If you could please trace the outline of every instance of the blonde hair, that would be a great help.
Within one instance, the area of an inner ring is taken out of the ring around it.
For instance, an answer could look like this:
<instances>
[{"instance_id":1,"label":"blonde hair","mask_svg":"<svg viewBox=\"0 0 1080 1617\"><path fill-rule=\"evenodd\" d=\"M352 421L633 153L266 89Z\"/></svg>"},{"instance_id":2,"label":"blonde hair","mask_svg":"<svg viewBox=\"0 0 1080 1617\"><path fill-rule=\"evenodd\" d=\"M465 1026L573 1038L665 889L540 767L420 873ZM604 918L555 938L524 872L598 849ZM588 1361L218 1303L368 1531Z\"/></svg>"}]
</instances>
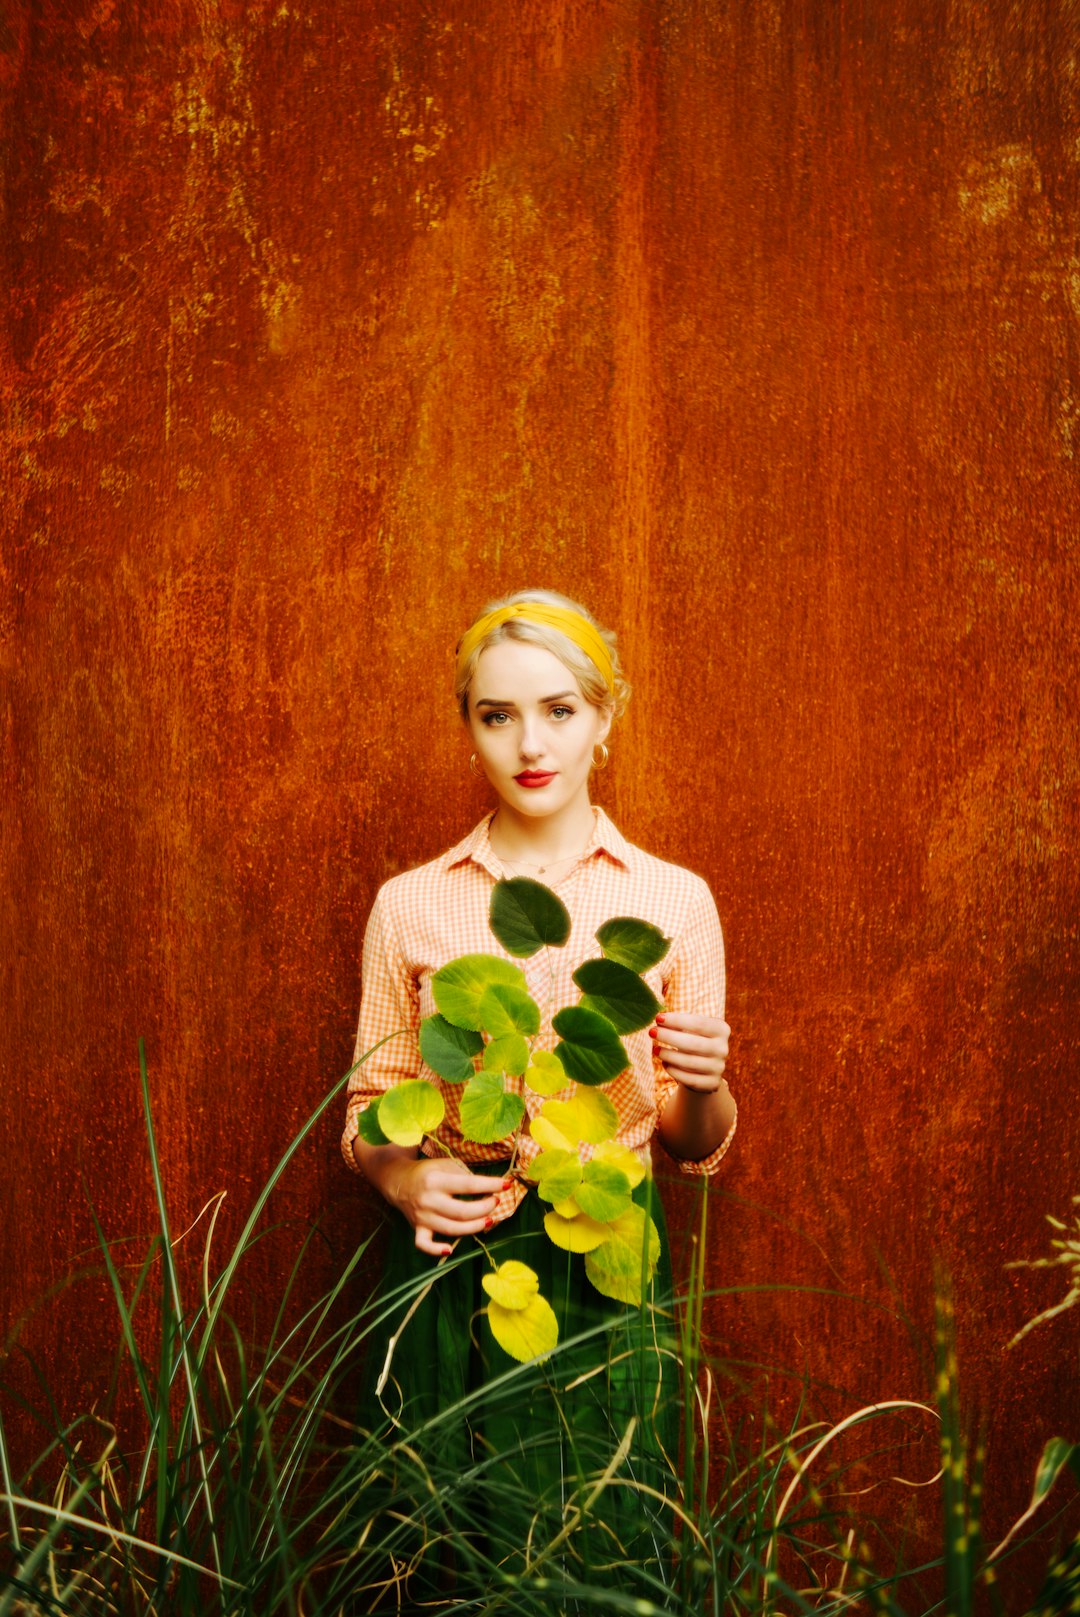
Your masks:
<instances>
[{"instance_id":1,"label":"blonde hair","mask_svg":"<svg viewBox=\"0 0 1080 1617\"><path fill-rule=\"evenodd\" d=\"M531 621L526 617L515 617L493 627L456 668L455 696L462 718L467 722L469 715L468 694L480 655L487 648L509 640L538 645L554 654L574 675L586 700L616 717L623 713L630 694L630 687L621 674L614 632L601 627L590 613L578 603L555 591L536 589L520 591L487 604L473 622L477 622L489 613L508 606L533 602L567 609L579 615L598 632L611 657L612 682L610 687L592 658L561 630Z\"/></svg>"}]
</instances>

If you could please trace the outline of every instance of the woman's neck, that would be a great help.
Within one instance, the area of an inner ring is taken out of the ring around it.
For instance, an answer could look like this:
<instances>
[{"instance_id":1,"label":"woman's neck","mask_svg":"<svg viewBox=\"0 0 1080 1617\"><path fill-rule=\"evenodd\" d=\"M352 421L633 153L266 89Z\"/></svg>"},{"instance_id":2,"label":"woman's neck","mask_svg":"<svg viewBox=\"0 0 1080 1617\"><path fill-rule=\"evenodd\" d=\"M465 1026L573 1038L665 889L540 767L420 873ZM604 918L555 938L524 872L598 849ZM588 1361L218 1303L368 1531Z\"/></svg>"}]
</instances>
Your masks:
<instances>
[{"instance_id":1,"label":"woman's neck","mask_svg":"<svg viewBox=\"0 0 1080 1617\"><path fill-rule=\"evenodd\" d=\"M505 803L500 803L489 830L492 848L498 857L514 863L526 863L538 866L562 863L582 853L593 835L595 819L592 807L587 798L579 803L567 804L562 813L538 818L518 814Z\"/></svg>"}]
</instances>

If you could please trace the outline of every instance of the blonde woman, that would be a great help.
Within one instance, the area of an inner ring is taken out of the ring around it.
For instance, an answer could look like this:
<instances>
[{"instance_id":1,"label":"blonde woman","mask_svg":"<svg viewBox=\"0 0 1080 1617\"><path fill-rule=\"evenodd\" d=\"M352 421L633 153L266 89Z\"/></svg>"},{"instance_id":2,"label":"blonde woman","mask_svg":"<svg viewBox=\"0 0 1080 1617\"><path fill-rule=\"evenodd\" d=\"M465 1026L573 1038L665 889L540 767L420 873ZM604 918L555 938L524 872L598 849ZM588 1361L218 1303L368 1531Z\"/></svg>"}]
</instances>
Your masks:
<instances>
[{"instance_id":1,"label":"blonde woman","mask_svg":"<svg viewBox=\"0 0 1080 1617\"><path fill-rule=\"evenodd\" d=\"M650 1028L626 1036L628 1068L605 1089L619 1116L617 1139L648 1161L654 1137L681 1172L708 1175L718 1166L734 1134L736 1107L724 1077L728 1050L723 939L713 898L701 877L647 854L627 840L590 798L590 777L607 761L609 737L628 696L612 632L600 628L585 608L551 591L524 591L484 608L457 648L456 691L474 773L487 779L495 807L461 842L432 862L393 878L378 893L366 932L357 1056L394 1034L351 1078L343 1151L348 1165L365 1176L394 1211L389 1273L397 1282L481 1241L494 1258L521 1257L540 1273L542 1289L558 1313L563 1349L522 1379L504 1376L512 1363L477 1329L483 1263L453 1263L403 1333L395 1358L392 1415L403 1431L427 1424L446 1475L468 1477L478 1576L513 1562L561 1522L568 1491L609 1464L634 1414L638 1417L619 1480L587 1539L593 1582L609 1561L621 1560L620 1587L627 1588L627 1563L656 1563L663 1516L642 1507L677 1460L678 1431L668 1327L608 1301L587 1285L578 1259L550 1245L542 1230L543 1207L507 1169L512 1141L482 1146L461 1138L457 1086L442 1085L447 1111L435 1137L418 1148L368 1144L357 1135L357 1116L392 1084L418 1075L442 1084L421 1062L415 1029L436 1010L430 979L448 961L467 953L502 953L488 926L492 888L501 878L524 877L549 885L569 911L572 928L567 947L521 962L533 998L557 1010L579 1000L572 973L597 951L596 930L614 916L650 921L672 940L666 956L643 975L664 1008ZM659 1203L647 1179L634 1198L647 1196L663 1242L654 1295L670 1287L670 1271ZM525 1135L516 1162L523 1176L538 1147ZM477 1487L499 1510L476 1512ZM530 1116L543 1100L522 1089ZM538 1042L555 1048L549 1020ZM484 1394L493 1381L510 1394Z\"/></svg>"}]
</instances>

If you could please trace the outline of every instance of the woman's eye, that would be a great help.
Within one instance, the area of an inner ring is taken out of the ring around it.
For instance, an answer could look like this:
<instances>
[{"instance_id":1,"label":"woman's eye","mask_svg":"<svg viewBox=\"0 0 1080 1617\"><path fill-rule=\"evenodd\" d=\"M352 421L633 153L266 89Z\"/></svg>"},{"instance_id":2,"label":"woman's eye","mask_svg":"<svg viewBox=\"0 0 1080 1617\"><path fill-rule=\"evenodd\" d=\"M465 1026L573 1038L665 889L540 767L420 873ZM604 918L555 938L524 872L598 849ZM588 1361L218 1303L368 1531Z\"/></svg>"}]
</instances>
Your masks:
<instances>
[{"instance_id":1,"label":"woman's eye","mask_svg":"<svg viewBox=\"0 0 1080 1617\"><path fill-rule=\"evenodd\" d=\"M492 727L497 726L501 727L502 721L509 721L509 715L504 712L497 711L485 714L482 721L485 726Z\"/></svg>"},{"instance_id":2,"label":"woman's eye","mask_svg":"<svg viewBox=\"0 0 1080 1617\"><path fill-rule=\"evenodd\" d=\"M562 706L555 706L551 711L553 717L572 717L575 711L572 707Z\"/></svg>"}]
</instances>

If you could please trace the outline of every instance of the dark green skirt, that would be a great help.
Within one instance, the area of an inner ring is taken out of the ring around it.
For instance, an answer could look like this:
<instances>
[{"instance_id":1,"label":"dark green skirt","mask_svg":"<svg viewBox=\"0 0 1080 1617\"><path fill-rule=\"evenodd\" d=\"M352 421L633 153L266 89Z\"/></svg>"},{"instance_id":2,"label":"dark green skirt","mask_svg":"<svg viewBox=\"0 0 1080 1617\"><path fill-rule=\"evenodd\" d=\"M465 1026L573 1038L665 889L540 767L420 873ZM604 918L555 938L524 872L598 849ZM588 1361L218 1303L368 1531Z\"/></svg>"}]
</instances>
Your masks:
<instances>
[{"instance_id":1,"label":"dark green skirt","mask_svg":"<svg viewBox=\"0 0 1080 1617\"><path fill-rule=\"evenodd\" d=\"M641 1308L614 1303L597 1292L586 1277L584 1259L555 1248L542 1229L545 1206L532 1191L512 1217L481 1241L466 1237L442 1267L416 1250L410 1226L394 1214L386 1281L397 1297L371 1336L359 1424L378 1446L381 1460L365 1497L368 1511L379 1494L406 1596L418 1606L430 1601L440 1609L484 1610L501 1592L546 1589L556 1598L547 1610L585 1610L580 1593L612 1586L661 1602L671 1555L679 1437L679 1383L668 1244L658 1193L649 1179L634 1194L649 1209L661 1235L661 1254L649 1296ZM534 1268L559 1321L559 1347L539 1364L518 1365L495 1343L483 1313L488 1299L480 1284L493 1263L516 1257ZM374 1391L390 1339L422 1285L435 1280L399 1337L381 1399Z\"/></svg>"}]
</instances>

